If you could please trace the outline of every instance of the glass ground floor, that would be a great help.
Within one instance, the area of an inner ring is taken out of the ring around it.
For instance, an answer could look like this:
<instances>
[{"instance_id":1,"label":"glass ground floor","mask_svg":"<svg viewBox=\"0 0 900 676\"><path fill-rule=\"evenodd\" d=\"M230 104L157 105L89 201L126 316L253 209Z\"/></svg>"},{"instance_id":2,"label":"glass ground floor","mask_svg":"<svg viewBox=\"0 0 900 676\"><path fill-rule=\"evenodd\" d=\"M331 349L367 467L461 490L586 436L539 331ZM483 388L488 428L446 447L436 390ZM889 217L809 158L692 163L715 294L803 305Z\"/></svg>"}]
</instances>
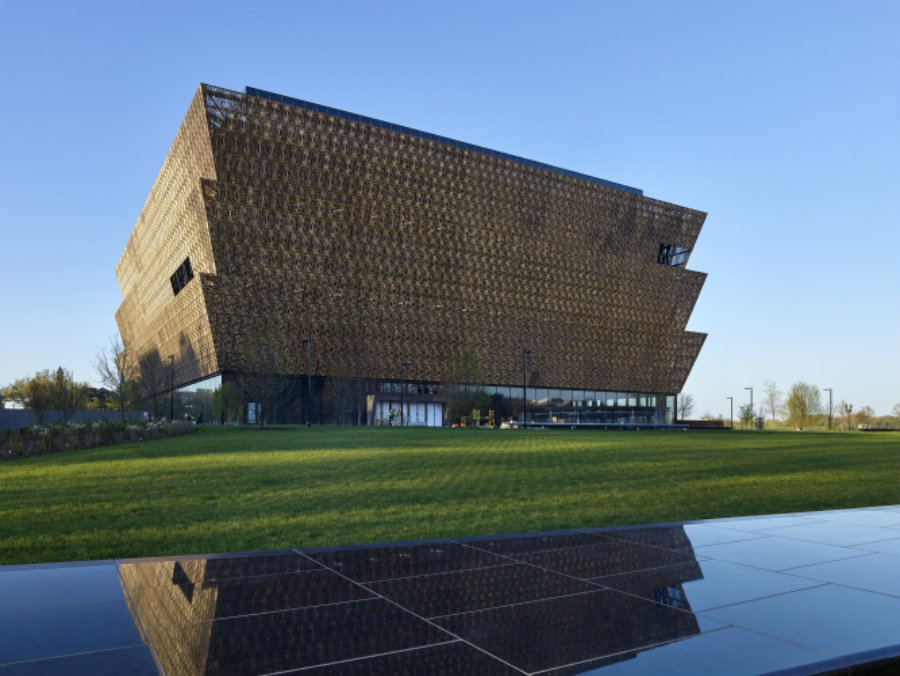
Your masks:
<instances>
[{"instance_id":1,"label":"glass ground floor","mask_svg":"<svg viewBox=\"0 0 900 676\"><path fill-rule=\"evenodd\" d=\"M652 393L529 387L526 394L521 386L490 385L482 388L486 396L478 409L464 412L465 421L450 418L455 388L444 384L389 381L372 382L373 390L368 408L370 424L401 425L450 425L461 422L465 424L498 425L504 422L555 425L640 426L661 426L674 424L675 419L675 395ZM440 413L444 416L442 422L438 422Z\"/></svg>"},{"instance_id":2,"label":"glass ground floor","mask_svg":"<svg viewBox=\"0 0 900 676\"><path fill-rule=\"evenodd\" d=\"M459 388L444 383L293 376L271 376L260 381L258 377L252 381L234 374L218 374L206 379L174 388L159 395L154 405L157 417L191 418L201 422L232 422L257 423L260 416L273 423L352 424L422 426L445 426L460 422L460 414L466 417L465 424L498 425L505 422L552 425L640 426L665 426L675 423L675 398L674 394L554 388L490 385L475 389L482 393L477 409L461 411L454 403Z\"/></svg>"}]
</instances>

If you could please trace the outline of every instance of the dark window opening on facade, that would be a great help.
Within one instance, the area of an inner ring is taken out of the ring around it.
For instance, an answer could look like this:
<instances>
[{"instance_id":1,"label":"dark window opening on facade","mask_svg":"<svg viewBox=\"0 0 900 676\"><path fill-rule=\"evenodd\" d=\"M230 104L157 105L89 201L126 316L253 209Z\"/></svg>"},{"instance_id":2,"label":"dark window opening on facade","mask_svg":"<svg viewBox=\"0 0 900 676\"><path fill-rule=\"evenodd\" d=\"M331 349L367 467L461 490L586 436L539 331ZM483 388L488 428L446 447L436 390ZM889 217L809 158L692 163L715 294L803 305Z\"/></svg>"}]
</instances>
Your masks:
<instances>
[{"instance_id":1,"label":"dark window opening on facade","mask_svg":"<svg viewBox=\"0 0 900 676\"><path fill-rule=\"evenodd\" d=\"M685 608L689 607L687 599L683 589L679 586L667 586L669 587L658 588L654 590L654 596L657 603L674 607Z\"/></svg>"},{"instance_id":2,"label":"dark window opening on facade","mask_svg":"<svg viewBox=\"0 0 900 676\"><path fill-rule=\"evenodd\" d=\"M660 264L682 267L686 265L691 249L675 245L662 243L659 250L657 262Z\"/></svg>"},{"instance_id":3,"label":"dark window opening on facade","mask_svg":"<svg viewBox=\"0 0 900 676\"><path fill-rule=\"evenodd\" d=\"M184 261L170 278L174 296L177 295L191 280L194 276L190 260L188 256Z\"/></svg>"}]
</instances>

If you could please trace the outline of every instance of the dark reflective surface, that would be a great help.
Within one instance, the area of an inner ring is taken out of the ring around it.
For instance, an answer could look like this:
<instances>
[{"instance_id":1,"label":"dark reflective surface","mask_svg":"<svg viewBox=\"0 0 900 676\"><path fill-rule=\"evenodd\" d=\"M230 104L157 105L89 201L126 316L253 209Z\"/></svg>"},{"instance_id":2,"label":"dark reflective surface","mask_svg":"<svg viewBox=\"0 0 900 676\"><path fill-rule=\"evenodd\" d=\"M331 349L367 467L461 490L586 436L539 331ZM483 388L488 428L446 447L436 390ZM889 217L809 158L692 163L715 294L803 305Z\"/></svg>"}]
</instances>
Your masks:
<instances>
[{"instance_id":1,"label":"dark reflective surface","mask_svg":"<svg viewBox=\"0 0 900 676\"><path fill-rule=\"evenodd\" d=\"M311 558L332 569L357 581L374 581L457 570L499 565L510 562L503 558L472 548L453 543L430 544L369 548L359 548L310 553Z\"/></svg>"},{"instance_id":2,"label":"dark reflective surface","mask_svg":"<svg viewBox=\"0 0 900 676\"><path fill-rule=\"evenodd\" d=\"M898 574L897 562L900 555L875 553L866 556L834 561L791 569L790 574L818 581L838 584L854 588L900 597L900 574Z\"/></svg>"},{"instance_id":3,"label":"dark reflective surface","mask_svg":"<svg viewBox=\"0 0 900 676\"><path fill-rule=\"evenodd\" d=\"M671 526L653 526L625 529L617 529L608 533L608 537L615 539L622 539L637 542L643 544L679 550L696 548L701 546L754 539L768 536L761 536L755 533L742 531L716 526L708 526L700 524L686 524L681 527L686 538L685 544L680 547L674 543L670 542L671 534Z\"/></svg>"},{"instance_id":4,"label":"dark reflective surface","mask_svg":"<svg viewBox=\"0 0 900 676\"><path fill-rule=\"evenodd\" d=\"M124 601L61 607L28 612L0 615L0 663L29 660L94 651L142 645L143 640Z\"/></svg>"},{"instance_id":5,"label":"dark reflective surface","mask_svg":"<svg viewBox=\"0 0 900 676\"><path fill-rule=\"evenodd\" d=\"M759 540L747 540L701 547L696 550L698 554L711 558L777 571L812 565L823 562L856 557L865 554L862 550L852 548L802 541L791 538L773 536Z\"/></svg>"},{"instance_id":6,"label":"dark reflective surface","mask_svg":"<svg viewBox=\"0 0 900 676\"><path fill-rule=\"evenodd\" d=\"M844 673L847 667L841 660L788 642L767 637L736 627L728 627L617 656L615 661L609 659L593 660L546 672L541 676L571 676L577 674L589 674L599 676L721 676L725 674L734 676L764 674L787 669L791 673ZM812 666L809 672L802 668Z\"/></svg>"},{"instance_id":7,"label":"dark reflective surface","mask_svg":"<svg viewBox=\"0 0 900 676\"><path fill-rule=\"evenodd\" d=\"M706 560L701 562L595 578L594 582L625 592L662 603L697 611L724 606L820 585L818 581L721 561Z\"/></svg>"},{"instance_id":8,"label":"dark reflective surface","mask_svg":"<svg viewBox=\"0 0 900 676\"><path fill-rule=\"evenodd\" d=\"M368 585L371 590L427 618L488 608L596 590L591 584L522 564L510 564L505 566L392 580Z\"/></svg>"},{"instance_id":9,"label":"dark reflective surface","mask_svg":"<svg viewBox=\"0 0 900 676\"><path fill-rule=\"evenodd\" d=\"M374 597L372 593L332 572L323 569L296 573L208 582L172 584L167 587L142 587L130 589L133 603L146 627L194 622L348 601Z\"/></svg>"},{"instance_id":10,"label":"dark reflective surface","mask_svg":"<svg viewBox=\"0 0 900 676\"><path fill-rule=\"evenodd\" d=\"M164 671L171 674L243 675L267 673L385 653L453 640L452 636L381 599L373 599L272 613L266 613L192 624L152 627L148 632Z\"/></svg>"},{"instance_id":11,"label":"dark reflective surface","mask_svg":"<svg viewBox=\"0 0 900 676\"><path fill-rule=\"evenodd\" d=\"M482 539L466 542L468 546L474 547L498 554L517 554L600 544L609 542L609 539L601 534L575 533L539 535L517 537Z\"/></svg>"},{"instance_id":12,"label":"dark reflective surface","mask_svg":"<svg viewBox=\"0 0 900 676\"><path fill-rule=\"evenodd\" d=\"M852 546L875 542L885 538L885 532L882 528L857 524L834 522L820 522L797 526L784 527L770 531L760 531L786 538L792 538L805 541L829 545L846 546Z\"/></svg>"},{"instance_id":13,"label":"dark reflective surface","mask_svg":"<svg viewBox=\"0 0 900 676\"><path fill-rule=\"evenodd\" d=\"M17 567L0 575L0 615L17 612L93 603L122 600L122 591L115 565L110 563L97 565L78 565L67 567L36 566L32 568Z\"/></svg>"},{"instance_id":14,"label":"dark reflective surface","mask_svg":"<svg viewBox=\"0 0 900 676\"><path fill-rule=\"evenodd\" d=\"M693 614L612 591L602 590L556 599L520 604L437 619L438 623L452 632L525 671L531 672L587 660L700 633L698 618ZM718 623L707 623L708 627L718 627Z\"/></svg>"},{"instance_id":15,"label":"dark reflective surface","mask_svg":"<svg viewBox=\"0 0 900 676\"><path fill-rule=\"evenodd\" d=\"M772 636L788 637L796 643L833 655L849 655L900 643L900 598L830 584L708 611L705 615L714 619Z\"/></svg>"},{"instance_id":16,"label":"dark reflective surface","mask_svg":"<svg viewBox=\"0 0 900 676\"><path fill-rule=\"evenodd\" d=\"M303 674L614 674L821 673L900 655L900 507L691 523L397 545L44 566L0 567L0 674L148 674L256 674L277 672Z\"/></svg>"},{"instance_id":17,"label":"dark reflective surface","mask_svg":"<svg viewBox=\"0 0 900 676\"><path fill-rule=\"evenodd\" d=\"M693 555L672 550L648 546L624 540L614 543L522 555L519 559L530 564L580 578L590 578L628 571L667 566L695 561Z\"/></svg>"},{"instance_id":18,"label":"dark reflective surface","mask_svg":"<svg viewBox=\"0 0 900 676\"><path fill-rule=\"evenodd\" d=\"M114 676L122 674L133 676L155 676L159 673L148 647L144 645L134 647L102 650L65 656L19 662L8 664L0 664L0 676Z\"/></svg>"},{"instance_id":19,"label":"dark reflective surface","mask_svg":"<svg viewBox=\"0 0 900 676\"><path fill-rule=\"evenodd\" d=\"M224 555L124 562L119 565L119 569L132 588L140 586L167 586L187 582L210 582L295 572L320 568L313 561L295 552L248 555Z\"/></svg>"},{"instance_id":20,"label":"dark reflective surface","mask_svg":"<svg viewBox=\"0 0 900 676\"><path fill-rule=\"evenodd\" d=\"M300 676L421 676L425 674L439 674L459 676L519 676L521 672L497 660L483 652L462 641L455 642L373 657L330 664L288 673Z\"/></svg>"}]
</instances>

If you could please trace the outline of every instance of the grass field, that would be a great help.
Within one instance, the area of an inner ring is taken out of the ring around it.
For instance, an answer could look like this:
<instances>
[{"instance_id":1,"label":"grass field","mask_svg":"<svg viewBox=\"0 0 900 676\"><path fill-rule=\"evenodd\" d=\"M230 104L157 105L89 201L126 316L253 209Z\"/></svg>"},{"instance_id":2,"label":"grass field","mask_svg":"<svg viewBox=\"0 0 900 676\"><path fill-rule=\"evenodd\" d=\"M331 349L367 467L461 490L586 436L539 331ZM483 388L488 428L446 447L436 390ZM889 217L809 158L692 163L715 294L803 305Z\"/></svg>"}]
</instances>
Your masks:
<instances>
[{"instance_id":1,"label":"grass field","mask_svg":"<svg viewBox=\"0 0 900 676\"><path fill-rule=\"evenodd\" d=\"M190 436L0 462L0 564L270 549L533 531L900 503L900 433L514 431L395 428L291 428L266 430L207 427Z\"/></svg>"}]
</instances>

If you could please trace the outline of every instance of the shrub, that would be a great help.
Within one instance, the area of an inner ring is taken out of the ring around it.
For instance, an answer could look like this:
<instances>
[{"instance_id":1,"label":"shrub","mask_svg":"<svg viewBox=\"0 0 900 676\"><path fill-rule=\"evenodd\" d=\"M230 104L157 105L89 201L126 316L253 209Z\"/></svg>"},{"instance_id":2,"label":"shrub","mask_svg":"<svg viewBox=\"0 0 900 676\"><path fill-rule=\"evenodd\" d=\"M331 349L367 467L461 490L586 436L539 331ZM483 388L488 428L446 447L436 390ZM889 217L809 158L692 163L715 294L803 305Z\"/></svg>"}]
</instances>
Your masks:
<instances>
[{"instance_id":1,"label":"shrub","mask_svg":"<svg viewBox=\"0 0 900 676\"><path fill-rule=\"evenodd\" d=\"M134 441L142 441L186 434L196 430L195 425L187 421L161 421L146 423L124 423L105 420L92 423L59 423L52 425L35 425L27 434L11 431L0 436L0 459L8 459L27 456Z\"/></svg>"}]
</instances>

